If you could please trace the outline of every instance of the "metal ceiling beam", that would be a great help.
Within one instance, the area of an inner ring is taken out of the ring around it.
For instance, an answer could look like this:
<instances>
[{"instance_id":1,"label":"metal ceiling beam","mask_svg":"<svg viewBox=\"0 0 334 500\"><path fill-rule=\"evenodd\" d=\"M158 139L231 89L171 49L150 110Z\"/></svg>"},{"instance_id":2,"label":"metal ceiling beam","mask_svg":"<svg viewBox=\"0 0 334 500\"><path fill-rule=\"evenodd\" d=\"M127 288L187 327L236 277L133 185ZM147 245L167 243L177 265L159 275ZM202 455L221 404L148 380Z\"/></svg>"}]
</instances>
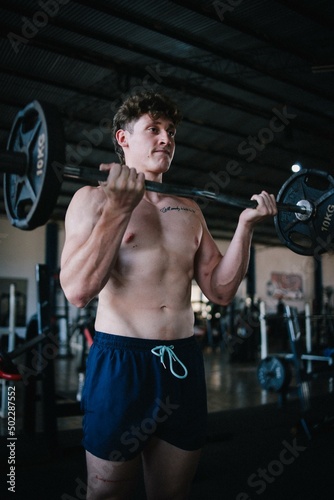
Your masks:
<instances>
[{"instance_id":1,"label":"metal ceiling beam","mask_svg":"<svg viewBox=\"0 0 334 500\"><path fill-rule=\"evenodd\" d=\"M117 6L110 4L106 4L100 0L94 0L93 4L88 0L73 0L75 3L84 5L90 8L124 20L145 28L178 40L188 45L196 47L214 54L225 59L232 60L241 65L260 73L264 74L284 83L309 92L320 97L325 97L329 100L334 102L334 96L333 92L326 92L313 86L304 82L298 81L280 73L273 71L259 63L250 62L248 54L245 56L239 52L221 48L184 30L175 29L175 26L170 26L160 20L150 20L149 15L145 16L141 16Z\"/></svg>"},{"instance_id":2,"label":"metal ceiling beam","mask_svg":"<svg viewBox=\"0 0 334 500\"><path fill-rule=\"evenodd\" d=\"M165 76L161 83L162 86L174 89L182 93L186 93L215 103L247 113L259 116L266 120L272 119L272 110L261 108L250 103L226 96L216 91L200 85L196 85L191 82L174 77L169 76ZM42 83L90 97L95 97L110 102L110 93L106 94L83 88L63 82L55 82L54 79L34 75L23 71L15 70L2 64L0 71L22 78ZM298 120L293 122L293 127L307 133L332 140L334 135L326 129L321 129L317 126L313 127L313 121L309 122ZM147 70L138 65L121 63L117 65L117 72L126 74L130 77L136 76L144 79L147 75Z\"/></svg>"},{"instance_id":3,"label":"metal ceiling beam","mask_svg":"<svg viewBox=\"0 0 334 500\"><path fill-rule=\"evenodd\" d=\"M267 33L265 34L258 29L255 30L248 25L237 21L235 17L229 13L232 12L238 7L234 7L228 3L221 2L216 5L215 2L205 3L198 0L169 0L176 4L198 14L202 15L215 21L222 22L227 26L241 33L258 40L278 50L306 61L312 64L321 64L321 60L320 62L314 59L310 53L301 49L294 44L284 42L282 39L276 39ZM224 12L224 20L220 19L219 14L219 8L225 5L226 8ZM283 2L288 7L289 2Z\"/></svg>"},{"instance_id":4,"label":"metal ceiling beam","mask_svg":"<svg viewBox=\"0 0 334 500\"><path fill-rule=\"evenodd\" d=\"M274 102L280 102L282 98L280 94L274 92L267 89L260 89L253 85L249 81L245 83L229 75L223 71L218 71L208 66L201 66L198 62L192 63L189 59L179 58L175 55L171 56L149 47L131 43L126 40L108 35L99 34L92 30L82 27L72 22L65 21L58 22L55 18L52 22L53 25L72 32L98 40L103 41L108 44L128 50L134 53L144 55L157 61L161 61L171 66L167 69L178 68L186 69L194 73L194 75L201 75L214 81L225 83L230 86L244 91L262 98L270 99ZM107 68L111 67L117 69L117 62L111 58L95 51L91 51L86 48L82 49L75 48L69 44L37 34L29 43L43 50L62 54L92 64ZM295 100L291 101L287 95L284 98L286 105L291 105L298 111L309 113L315 116L331 119L328 112L316 109ZM159 68L151 67L149 63L145 68L152 75L156 74L157 81L159 81ZM4 23L0 25L0 31L4 34L6 29L15 32L16 27Z\"/></svg>"},{"instance_id":5,"label":"metal ceiling beam","mask_svg":"<svg viewBox=\"0 0 334 500\"><path fill-rule=\"evenodd\" d=\"M306 5L304 0L299 1L297 0L273 0L277 3L283 5L290 10L292 10L298 14L327 29L333 32L334 20L334 15L330 16L327 14L324 16L319 8L321 5L313 2L313 9Z\"/></svg>"},{"instance_id":6,"label":"metal ceiling beam","mask_svg":"<svg viewBox=\"0 0 334 500\"><path fill-rule=\"evenodd\" d=\"M56 18L49 20L51 24L61 29L65 29L83 36L102 41L107 44L137 53L165 63L173 67L186 69L194 73L219 82L223 82L231 86L258 96L273 100L275 102L281 102L282 96L267 89L258 89L247 81L247 84L235 78L230 76L224 71L218 71L208 66L200 66L197 59L197 63L191 63L189 59L179 58L175 55L172 56L158 51L149 47L141 46L113 36L103 34L64 19L60 20ZM43 36L39 32L29 43L44 50L59 53L68 57L72 57L88 63L108 68L117 68L117 61L113 60L109 57L95 51L91 51L86 48L82 49L75 48L69 44ZM291 100L288 96L284 96L284 102L288 105L294 106L295 110L313 114L311 115L331 119L328 113ZM4 23L0 24L0 30L4 37L4 33L10 31L15 33L16 27ZM25 8L25 15L29 16L33 15L33 11ZM154 68L149 68L149 63L146 67L154 75ZM159 79L158 71L156 71L157 77Z\"/></svg>"}]
</instances>

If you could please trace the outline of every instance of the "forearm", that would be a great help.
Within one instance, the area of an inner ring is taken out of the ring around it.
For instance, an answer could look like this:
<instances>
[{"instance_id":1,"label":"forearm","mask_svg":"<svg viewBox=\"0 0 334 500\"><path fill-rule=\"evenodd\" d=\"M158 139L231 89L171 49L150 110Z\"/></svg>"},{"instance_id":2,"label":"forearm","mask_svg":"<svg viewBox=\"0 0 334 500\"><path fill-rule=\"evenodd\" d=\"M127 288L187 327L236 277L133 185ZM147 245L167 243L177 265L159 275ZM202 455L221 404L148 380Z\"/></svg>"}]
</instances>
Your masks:
<instances>
[{"instance_id":1,"label":"forearm","mask_svg":"<svg viewBox=\"0 0 334 500\"><path fill-rule=\"evenodd\" d=\"M212 273L211 280L211 289L217 303L221 303L225 306L232 301L247 271L249 263L251 240L252 242L253 229L252 225L239 222L233 238L224 256L219 261Z\"/></svg>"},{"instance_id":2,"label":"forearm","mask_svg":"<svg viewBox=\"0 0 334 500\"><path fill-rule=\"evenodd\" d=\"M70 253L65 251L62 257L60 277L60 282L66 296L70 302L79 307L83 307L101 291L107 282L111 275L116 261L123 236L130 218L130 214L122 214L114 215L103 212L97 221L88 237L79 246L75 246Z\"/></svg>"}]
</instances>

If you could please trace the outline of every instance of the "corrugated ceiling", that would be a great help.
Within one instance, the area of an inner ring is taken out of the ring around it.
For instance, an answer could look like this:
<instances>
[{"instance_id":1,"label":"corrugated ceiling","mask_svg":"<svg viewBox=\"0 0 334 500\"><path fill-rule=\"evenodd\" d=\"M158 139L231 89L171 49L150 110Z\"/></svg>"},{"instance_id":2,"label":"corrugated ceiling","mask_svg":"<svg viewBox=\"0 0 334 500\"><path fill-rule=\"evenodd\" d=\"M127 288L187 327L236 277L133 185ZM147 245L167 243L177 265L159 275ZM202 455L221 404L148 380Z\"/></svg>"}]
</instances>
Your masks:
<instances>
[{"instance_id":1,"label":"corrugated ceiling","mask_svg":"<svg viewBox=\"0 0 334 500\"><path fill-rule=\"evenodd\" d=\"M291 0L259 0L230 3L226 2L147 0L139 2L112 0L74 0L60 5L55 14L45 14L38 2L31 0L2 0L0 8L0 145L5 148L10 128L16 112L33 99L40 99L55 104L62 113L68 156L79 147L86 131L98 127L102 119L111 120L116 107L124 97L135 90L153 88L170 94L182 107L184 120L177 133L177 150L173 167L166 177L166 182L202 186L209 184L213 174L224 175L229 161L239 162L240 174L232 177L224 190L232 196L250 196L259 190L266 189L277 194L282 184L291 174L290 167L293 162L300 161L305 168L315 168L331 172L333 168L334 140L334 4L330 1ZM239 214L237 210L211 204L205 210L209 228L216 237L231 237ZM83 164L97 169L100 162L115 160L111 139L106 133L102 141L82 160ZM54 213L55 219L63 219L69 200L81 183L66 181ZM271 220L257 229L254 240L271 245L280 244ZM264 132L277 114L288 116L284 128L267 140ZM24 37L34 23L39 25L23 43L13 44L13 36ZM255 156L250 154L250 141L259 139ZM0 210L4 214L4 205L1 201Z\"/></svg>"}]
</instances>

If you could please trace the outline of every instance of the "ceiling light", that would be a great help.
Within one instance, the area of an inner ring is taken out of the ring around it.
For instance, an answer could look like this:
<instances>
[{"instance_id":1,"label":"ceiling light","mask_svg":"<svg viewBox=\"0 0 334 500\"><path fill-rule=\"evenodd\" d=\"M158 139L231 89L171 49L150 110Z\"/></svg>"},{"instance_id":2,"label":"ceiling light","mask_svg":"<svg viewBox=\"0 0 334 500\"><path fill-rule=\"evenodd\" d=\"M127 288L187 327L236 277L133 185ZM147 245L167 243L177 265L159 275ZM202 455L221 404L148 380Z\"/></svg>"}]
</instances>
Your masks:
<instances>
[{"instance_id":1,"label":"ceiling light","mask_svg":"<svg viewBox=\"0 0 334 500\"><path fill-rule=\"evenodd\" d=\"M292 165L291 168L292 172L294 172L295 173L300 171L302 167L301 166L300 164L296 163Z\"/></svg>"}]
</instances>

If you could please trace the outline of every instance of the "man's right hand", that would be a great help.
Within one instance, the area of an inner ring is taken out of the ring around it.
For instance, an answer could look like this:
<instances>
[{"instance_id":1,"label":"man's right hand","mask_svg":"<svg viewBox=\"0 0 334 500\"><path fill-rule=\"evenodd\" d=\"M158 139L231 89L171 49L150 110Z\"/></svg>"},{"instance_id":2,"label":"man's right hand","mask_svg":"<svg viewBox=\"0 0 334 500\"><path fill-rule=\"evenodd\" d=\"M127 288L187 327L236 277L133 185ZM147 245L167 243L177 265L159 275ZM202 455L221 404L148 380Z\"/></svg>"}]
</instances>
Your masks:
<instances>
[{"instance_id":1,"label":"man's right hand","mask_svg":"<svg viewBox=\"0 0 334 500\"><path fill-rule=\"evenodd\" d=\"M100 170L109 172L107 180L99 183L106 195L108 203L112 210L120 210L123 212L132 211L138 204L144 195L145 189L145 178L144 174L140 172L138 173L135 168L130 168L125 165L121 165L117 163L100 164Z\"/></svg>"}]
</instances>

